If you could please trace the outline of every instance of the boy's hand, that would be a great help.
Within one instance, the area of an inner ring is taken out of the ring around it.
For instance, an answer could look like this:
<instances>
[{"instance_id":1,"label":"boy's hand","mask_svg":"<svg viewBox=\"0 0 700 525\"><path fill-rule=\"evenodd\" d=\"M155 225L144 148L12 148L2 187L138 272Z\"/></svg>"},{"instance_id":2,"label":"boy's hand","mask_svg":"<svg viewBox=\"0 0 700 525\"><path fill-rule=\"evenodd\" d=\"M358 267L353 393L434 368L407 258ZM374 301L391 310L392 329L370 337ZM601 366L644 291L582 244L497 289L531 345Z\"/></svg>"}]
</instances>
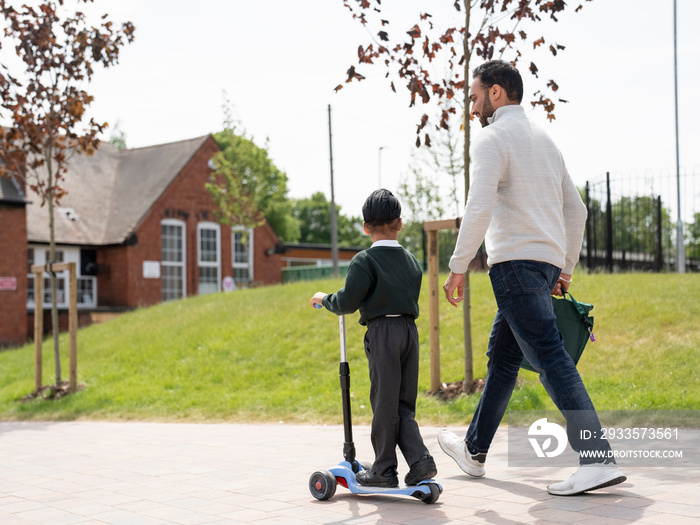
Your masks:
<instances>
[{"instance_id":1,"label":"boy's hand","mask_svg":"<svg viewBox=\"0 0 700 525\"><path fill-rule=\"evenodd\" d=\"M315 308L320 308L324 305L322 305L322 300L327 294L323 292L317 292L310 300L311 305ZM315 305L319 305L320 306L315 306Z\"/></svg>"},{"instance_id":2,"label":"boy's hand","mask_svg":"<svg viewBox=\"0 0 700 525\"><path fill-rule=\"evenodd\" d=\"M456 274L451 271L443 287L448 302L456 307L459 302L463 301L464 297L464 287L465 279L464 274ZM454 294L455 289L457 292L457 296L455 299Z\"/></svg>"}]
</instances>

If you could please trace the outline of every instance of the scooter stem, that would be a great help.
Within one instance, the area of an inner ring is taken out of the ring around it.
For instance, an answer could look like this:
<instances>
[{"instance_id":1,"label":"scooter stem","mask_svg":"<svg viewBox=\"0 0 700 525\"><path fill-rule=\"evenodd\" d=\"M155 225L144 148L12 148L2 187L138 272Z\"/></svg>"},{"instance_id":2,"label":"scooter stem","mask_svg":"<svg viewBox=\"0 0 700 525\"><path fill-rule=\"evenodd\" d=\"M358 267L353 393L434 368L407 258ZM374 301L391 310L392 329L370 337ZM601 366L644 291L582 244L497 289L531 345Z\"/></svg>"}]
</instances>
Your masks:
<instances>
[{"instance_id":1,"label":"scooter stem","mask_svg":"<svg viewBox=\"0 0 700 525\"><path fill-rule=\"evenodd\" d=\"M342 398L344 431L345 439L343 450L343 454L346 461L352 465L354 471L356 472L360 469L355 461L355 456L356 452L353 440L350 395L350 369L347 360L346 334L345 331L345 316L340 314L339 319L340 347L341 359L339 372Z\"/></svg>"}]
</instances>

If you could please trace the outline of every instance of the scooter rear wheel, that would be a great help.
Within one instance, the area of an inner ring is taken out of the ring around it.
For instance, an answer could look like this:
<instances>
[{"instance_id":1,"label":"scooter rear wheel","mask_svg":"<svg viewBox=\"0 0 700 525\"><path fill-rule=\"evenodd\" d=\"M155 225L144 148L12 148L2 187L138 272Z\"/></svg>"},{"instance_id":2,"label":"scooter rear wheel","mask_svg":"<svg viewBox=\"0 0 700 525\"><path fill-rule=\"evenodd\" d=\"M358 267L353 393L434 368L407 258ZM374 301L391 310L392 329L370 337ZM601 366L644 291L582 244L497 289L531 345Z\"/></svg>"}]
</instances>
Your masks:
<instances>
[{"instance_id":1,"label":"scooter rear wheel","mask_svg":"<svg viewBox=\"0 0 700 525\"><path fill-rule=\"evenodd\" d=\"M311 476L309 482L309 488L313 497L319 500L328 500L335 494L337 486L337 481L334 475L327 470L314 472Z\"/></svg>"},{"instance_id":2,"label":"scooter rear wheel","mask_svg":"<svg viewBox=\"0 0 700 525\"><path fill-rule=\"evenodd\" d=\"M430 504L437 502L441 493L441 491L438 485L430 482L427 486L428 486L430 490L430 494L426 494L422 499L423 503Z\"/></svg>"}]
</instances>

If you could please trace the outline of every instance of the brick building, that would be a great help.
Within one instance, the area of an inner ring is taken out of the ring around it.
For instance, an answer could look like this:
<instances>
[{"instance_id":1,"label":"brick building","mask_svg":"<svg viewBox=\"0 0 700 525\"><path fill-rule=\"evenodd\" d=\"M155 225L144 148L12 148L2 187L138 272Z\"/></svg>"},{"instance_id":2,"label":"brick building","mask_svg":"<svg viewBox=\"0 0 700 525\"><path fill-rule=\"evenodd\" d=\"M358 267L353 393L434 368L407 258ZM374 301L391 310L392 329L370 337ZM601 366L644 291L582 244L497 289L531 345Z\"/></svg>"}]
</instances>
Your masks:
<instances>
[{"instance_id":1,"label":"brick building","mask_svg":"<svg viewBox=\"0 0 700 525\"><path fill-rule=\"evenodd\" d=\"M212 212L214 204L205 186L211 172L211 158L220 150L212 136L136 149L120 150L104 142L93 156L74 155L70 160L64 186L67 191L55 213L56 262L76 262L78 269L78 302L82 324L120 311L199 294L211 293L259 284L281 283L281 256L276 249L278 239L268 223L252 230L218 224ZM12 290L0 290L0 346L23 343L33 328L34 276L27 269L33 264L45 264L48 260L49 241L48 210L37 202L26 205L20 188L8 179L1 179L3 186L0 202L0 277L13 277L17 286ZM59 274L58 304L64 315L68 305L68 275ZM45 274L44 308L50 308L49 277Z\"/></svg>"},{"instance_id":2,"label":"brick building","mask_svg":"<svg viewBox=\"0 0 700 525\"><path fill-rule=\"evenodd\" d=\"M26 307L27 297L26 293L27 281L26 259L27 247L25 202L23 190L16 180L6 177L0 177L0 346L23 344L26 340L26 321L27 311Z\"/></svg>"}]
</instances>

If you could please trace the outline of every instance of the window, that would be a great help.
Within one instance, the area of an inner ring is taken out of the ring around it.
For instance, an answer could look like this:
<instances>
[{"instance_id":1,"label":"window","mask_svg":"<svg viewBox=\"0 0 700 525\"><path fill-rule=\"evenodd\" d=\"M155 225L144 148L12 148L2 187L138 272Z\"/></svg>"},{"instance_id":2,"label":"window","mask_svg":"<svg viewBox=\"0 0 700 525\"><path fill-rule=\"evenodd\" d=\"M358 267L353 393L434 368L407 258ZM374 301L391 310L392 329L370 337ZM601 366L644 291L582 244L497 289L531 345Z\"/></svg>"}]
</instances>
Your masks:
<instances>
[{"instance_id":1,"label":"window","mask_svg":"<svg viewBox=\"0 0 700 525\"><path fill-rule=\"evenodd\" d=\"M90 307L94 307L97 305L96 290L96 277L86 276L88 277L77 277L77 286L78 290L77 301L78 306Z\"/></svg>"},{"instance_id":2,"label":"window","mask_svg":"<svg viewBox=\"0 0 700 525\"><path fill-rule=\"evenodd\" d=\"M253 230L235 226L232 230L232 248L233 252L232 256L234 281L237 283L248 283L253 281Z\"/></svg>"},{"instance_id":3,"label":"window","mask_svg":"<svg viewBox=\"0 0 700 525\"><path fill-rule=\"evenodd\" d=\"M57 293L57 298L56 302L59 307L68 307L67 278L64 274L68 272L61 272L56 275ZM45 306L50 306L52 302L51 299L51 278L44 276L44 302Z\"/></svg>"},{"instance_id":4,"label":"window","mask_svg":"<svg viewBox=\"0 0 700 525\"><path fill-rule=\"evenodd\" d=\"M66 247L56 251L56 262L76 263L77 279L77 307L82 308L92 308L97 306L97 278L93 276L87 276L83 274L84 270L81 261L83 249L76 247ZM27 275L28 279L27 294L27 307L31 309L35 307L35 274L31 272L31 266L36 265L46 265L50 257L50 251L43 246L29 246L27 253ZM70 285L68 271L57 272L57 305L61 308L67 308L69 304L69 291ZM51 307L51 281L49 272L44 272L44 285L43 308L47 309Z\"/></svg>"},{"instance_id":5,"label":"window","mask_svg":"<svg viewBox=\"0 0 700 525\"><path fill-rule=\"evenodd\" d=\"M58 263L64 262L64 255L63 251L59 250L55 250L55 261L52 261ZM44 256L45 258L44 260L47 264L50 260L51 262L50 250L45 250Z\"/></svg>"},{"instance_id":6,"label":"window","mask_svg":"<svg viewBox=\"0 0 700 525\"><path fill-rule=\"evenodd\" d=\"M199 275L198 294L217 293L220 289L220 225L213 223L206 222L198 224L198 257Z\"/></svg>"},{"instance_id":7,"label":"window","mask_svg":"<svg viewBox=\"0 0 700 525\"><path fill-rule=\"evenodd\" d=\"M36 299L35 295L35 274L31 272L31 265L46 265L51 258L50 251L44 248L30 247L27 253L28 272L27 299L27 307L34 308ZM56 273L57 289L57 294L56 303L59 308L67 308L69 304L68 285L68 272L65 271ZM51 295L51 279L49 273L44 272L43 285L43 308L50 308L52 304ZM64 262L64 251L60 250L55 250L55 262Z\"/></svg>"},{"instance_id":8,"label":"window","mask_svg":"<svg viewBox=\"0 0 700 525\"><path fill-rule=\"evenodd\" d=\"M186 266L185 245L185 222L172 219L166 219L161 222L161 293L163 301L169 301L185 297L186 293L185 270Z\"/></svg>"}]
</instances>

